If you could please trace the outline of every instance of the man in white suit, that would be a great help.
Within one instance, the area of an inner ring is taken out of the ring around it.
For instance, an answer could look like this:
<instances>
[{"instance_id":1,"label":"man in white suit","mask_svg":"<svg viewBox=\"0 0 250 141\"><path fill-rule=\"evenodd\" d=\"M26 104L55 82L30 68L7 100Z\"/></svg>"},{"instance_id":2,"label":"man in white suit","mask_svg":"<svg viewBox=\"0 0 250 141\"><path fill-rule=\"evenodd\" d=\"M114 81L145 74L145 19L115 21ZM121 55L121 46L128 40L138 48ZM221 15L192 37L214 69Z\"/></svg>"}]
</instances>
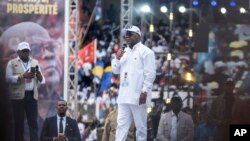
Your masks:
<instances>
[{"instance_id":1,"label":"man in white suit","mask_svg":"<svg viewBox=\"0 0 250 141\"><path fill-rule=\"evenodd\" d=\"M129 26L124 29L125 35L125 39L129 47L117 50L116 57L112 61L112 70L114 74L120 74L120 82L118 98L117 100L118 106L117 128L116 133L116 141L125 141L127 137L128 132L132 122L134 121L136 128L136 141L147 141L147 107L151 102L151 95L153 83L155 79L156 72L155 61L155 55L153 51L149 48L141 43L141 33L140 29L136 26Z\"/></svg>"}]
</instances>

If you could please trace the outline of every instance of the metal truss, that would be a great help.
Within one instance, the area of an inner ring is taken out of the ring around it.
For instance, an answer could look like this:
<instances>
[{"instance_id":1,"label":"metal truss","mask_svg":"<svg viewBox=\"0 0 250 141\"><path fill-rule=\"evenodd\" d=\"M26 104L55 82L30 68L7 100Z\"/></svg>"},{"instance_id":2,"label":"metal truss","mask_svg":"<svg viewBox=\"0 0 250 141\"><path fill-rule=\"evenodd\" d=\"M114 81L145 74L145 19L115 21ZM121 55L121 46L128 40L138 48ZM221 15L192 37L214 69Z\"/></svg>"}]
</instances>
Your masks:
<instances>
[{"instance_id":1,"label":"metal truss","mask_svg":"<svg viewBox=\"0 0 250 141\"><path fill-rule=\"evenodd\" d=\"M78 57L79 43L78 45L79 38L78 34L79 29L78 25L79 21L79 1L77 0L66 0L65 5L66 3L65 14L65 59L64 71L65 69L64 78L64 99L68 101L69 105L69 109L68 111L71 117L77 118L77 104L78 106L77 97L78 75L78 68L77 70Z\"/></svg>"},{"instance_id":2,"label":"metal truss","mask_svg":"<svg viewBox=\"0 0 250 141\"><path fill-rule=\"evenodd\" d=\"M128 25L131 25L132 24L133 14L133 0L121 0L121 13L120 18L121 16L120 23L120 45L124 44L123 43L123 40L122 29Z\"/></svg>"}]
</instances>

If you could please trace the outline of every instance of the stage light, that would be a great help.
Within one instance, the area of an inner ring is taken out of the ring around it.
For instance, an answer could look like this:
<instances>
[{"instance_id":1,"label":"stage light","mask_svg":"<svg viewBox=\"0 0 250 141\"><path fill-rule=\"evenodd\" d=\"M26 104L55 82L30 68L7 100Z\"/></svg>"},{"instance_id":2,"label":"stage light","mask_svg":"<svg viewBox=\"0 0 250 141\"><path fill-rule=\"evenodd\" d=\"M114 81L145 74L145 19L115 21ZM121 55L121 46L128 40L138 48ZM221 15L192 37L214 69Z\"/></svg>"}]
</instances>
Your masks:
<instances>
[{"instance_id":1,"label":"stage light","mask_svg":"<svg viewBox=\"0 0 250 141\"><path fill-rule=\"evenodd\" d=\"M172 57L171 53L167 53L167 61L171 61Z\"/></svg>"},{"instance_id":2,"label":"stage light","mask_svg":"<svg viewBox=\"0 0 250 141\"><path fill-rule=\"evenodd\" d=\"M226 14L227 12L226 8L222 7L220 10L222 14Z\"/></svg>"},{"instance_id":3,"label":"stage light","mask_svg":"<svg viewBox=\"0 0 250 141\"><path fill-rule=\"evenodd\" d=\"M242 7L240 9L240 13L243 13L241 14L246 13L246 9Z\"/></svg>"},{"instance_id":4,"label":"stage light","mask_svg":"<svg viewBox=\"0 0 250 141\"><path fill-rule=\"evenodd\" d=\"M197 0L193 0L192 4L194 5L192 6L196 6L195 7L199 5L199 1Z\"/></svg>"},{"instance_id":5,"label":"stage light","mask_svg":"<svg viewBox=\"0 0 250 141\"><path fill-rule=\"evenodd\" d=\"M230 7L235 7L236 6L236 2L233 0L231 0L229 4Z\"/></svg>"},{"instance_id":6,"label":"stage light","mask_svg":"<svg viewBox=\"0 0 250 141\"><path fill-rule=\"evenodd\" d=\"M148 13L151 12L151 7L150 9L149 5L144 5L141 7L141 11L144 13Z\"/></svg>"},{"instance_id":7,"label":"stage light","mask_svg":"<svg viewBox=\"0 0 250 141\"><path fill-rule=\"evenodd\" d=\"M171 12L169 16L169 20L171 20L171 22L174 18L173 12Z\"/></svg>"},{"instance_id":8,"label":"stage light","mask_svg":"<svg viewBox=\"0 0 250 141\"><path fill-rule=\"evenodd\" d=\"M172 99L168 98L166 100L165 98L165 103L168 104L169 104L171 100Z\"/></svg>"},{"instance_id":9,"label":"stage light","mask_svg":"<svg viewBox=\"0 0 250 141\"><path fill-rule=\"evenodd\" d=\"M147 109L147 113L153 112L152 111L152 107L148 107Z\"/></svg>"},{"instance_id":10,"label":"stage light","mask_svg":"<svg viewBox=\"0 0 250 141\"><path fill-rule=\"evenodd\" d=\"M188 35L190 38L193 37L193 33L192 29L189 29L188 31Z\"/></svg>"},{"instance_id":11,"label":"stage light","mask_svg":"<svg viewBox=\"0 0 250 141\"><path fill-rule=\"evenodd\" d=\"M185 13L186 11L186 10L185 6L180 6L178 10L179 10L180 13Z\"/></svg>"},{"instance_id":12,"label":"stage light","mask_svg":"<svg viewBox=\"0 0 250 141\"><path fill-rule=\"evenodd\" d=\"M161 6L160 10L162 13L166 13L168 10L166 6Z\"/></svg>"},{"instance_id":13,"label":"stage light","mask_svg":"<svg viewBox=\"0 0 250 141\"><path fill-rule=\"evenodd\" d=\"M149 28L149 32L154 32L154 25L152 24L150 24Z\"/></svg>"},{"instance_id":14,"label":"stage light","mask_svg":"<svg viewBox=\"0 0 250 141\"><path fill-rule=\"evenodd\" d=\"M186 72L185 76L185 80L189 82L193 81L194 80L193 76L191 72Z\"/></svg>"},{"instance_id":15,"label":"stage light","mask_svg":"<svg viewBox=\"0 0 250 141\"><path fill-rule=\"evenodd\" d=\"M211 0L210 4L211 4L212 7L216 7L217 5L217 1L215 0Z\"/></svg>"}]
</instances>

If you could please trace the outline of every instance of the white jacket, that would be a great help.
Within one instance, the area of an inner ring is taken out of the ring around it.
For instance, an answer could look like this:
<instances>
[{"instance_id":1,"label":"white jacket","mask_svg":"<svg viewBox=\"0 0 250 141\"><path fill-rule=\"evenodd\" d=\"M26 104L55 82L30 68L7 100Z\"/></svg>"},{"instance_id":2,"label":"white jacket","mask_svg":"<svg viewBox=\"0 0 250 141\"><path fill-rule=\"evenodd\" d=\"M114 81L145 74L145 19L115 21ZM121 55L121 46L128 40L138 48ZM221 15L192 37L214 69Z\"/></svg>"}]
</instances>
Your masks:
<instances>
[{"instance_id":1,"label":"white jacket","mask_svg":"<svg viewBox=\"0 0 250 141\"><path fill-rule=\"evenodd\" d=\"M120 84L117 102L120 103L132 104L139 105L139 99L141 92L147 92L147 100L146 104L149 105L151 101L151 94L153 83L155 79L156 74L155 57L154 53L151 49L139 42L135 45L134 45L133 49L127 48L126 47L125 52L124 54L120 60L116 59L116 58L112 60L112 70L114 74L120 74Z\"/></svg>"}]
</instances>

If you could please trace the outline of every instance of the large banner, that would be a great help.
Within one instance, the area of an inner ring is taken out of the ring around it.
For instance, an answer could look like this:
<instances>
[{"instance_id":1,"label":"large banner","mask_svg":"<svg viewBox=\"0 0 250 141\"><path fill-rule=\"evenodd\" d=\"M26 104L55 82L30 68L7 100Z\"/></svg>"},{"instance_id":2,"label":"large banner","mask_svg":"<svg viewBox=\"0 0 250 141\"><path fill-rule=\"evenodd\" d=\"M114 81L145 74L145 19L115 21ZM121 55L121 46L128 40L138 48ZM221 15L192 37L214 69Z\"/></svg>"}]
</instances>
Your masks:
<instances>
[{"instance_id":1,"label":"large banner","mask_svg":"<svg viewBox=\"0 0 250 141\"><path fill-rule=\"evenodd\" d=\"M28 42L31 47L31 53L32 57L38 60L41 67L41 70L44 75L46 80L46 84L41 86L39 89L38 112L39 110L39 124L42 124L42 122L46 117L54 115L56 112L56 101L63 98L63 89L64 57L64 27L65 19L64 12L65 2L61 0L0 0L0 44L3 51L3 58L1 58L3 64L6 66L6 63L11 59L17 57L17 53L16 52L18 43L24 41Z\"/></svg>"}]
</instances>

